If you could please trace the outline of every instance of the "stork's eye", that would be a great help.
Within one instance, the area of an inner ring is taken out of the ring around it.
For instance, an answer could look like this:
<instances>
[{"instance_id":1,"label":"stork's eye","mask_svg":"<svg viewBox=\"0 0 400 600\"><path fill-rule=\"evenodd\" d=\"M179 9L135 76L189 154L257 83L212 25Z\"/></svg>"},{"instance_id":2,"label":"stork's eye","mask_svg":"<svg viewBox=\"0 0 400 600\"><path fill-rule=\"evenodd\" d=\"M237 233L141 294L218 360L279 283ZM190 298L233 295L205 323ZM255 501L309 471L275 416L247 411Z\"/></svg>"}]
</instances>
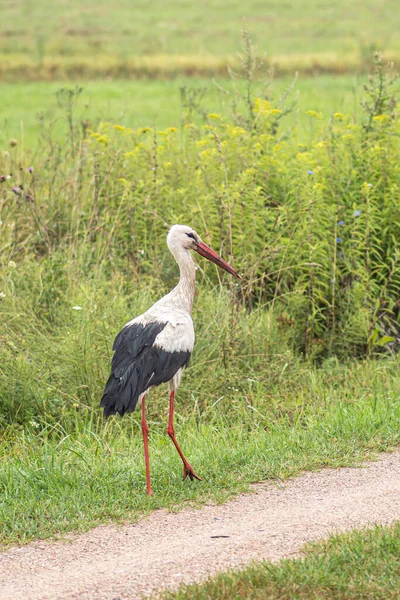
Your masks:
<instances>
[{"instance_id":1,"label":"stork's eye","mask_svg":"<svg viewBox=\"0 0 400 600\"><path fill-rule=\"evenodd\" d=\"M197 241L193 233L186 233L187 236L192 239L196 242L197 242Z\"/></svg>"}]
</instances>

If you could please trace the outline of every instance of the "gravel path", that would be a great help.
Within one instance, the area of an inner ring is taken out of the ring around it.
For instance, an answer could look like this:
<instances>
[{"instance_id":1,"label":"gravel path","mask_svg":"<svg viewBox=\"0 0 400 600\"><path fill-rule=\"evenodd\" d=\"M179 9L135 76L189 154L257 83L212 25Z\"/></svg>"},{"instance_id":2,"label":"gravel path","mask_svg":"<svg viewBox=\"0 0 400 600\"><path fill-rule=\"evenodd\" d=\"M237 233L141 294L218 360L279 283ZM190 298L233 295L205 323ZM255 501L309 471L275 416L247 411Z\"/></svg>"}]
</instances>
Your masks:
<instances>
[{"instance_id":1,"label":"gravel path","mask_svg":"<svg viewBox=\"0 0 400 600\"><path fill-rule=\"evenodd\" d=\"M69 536L68 542L35 542L26 546L13 548L0 555L0 600L133 600L155 590L201 579L222 570L243 565L254 559L278 559L296 554L305 542L324 537L334 532L367 526L376 523L387 524L400 518L400 449L362 468L325 469L317 473L309 473L281 485L259 484L252 486L254 494L245 494L223 505L210 505L198 510L184 510L178 513L158 511L134 525L122 526L101 526L83 535Z\"/></svg>"}]
</instances>

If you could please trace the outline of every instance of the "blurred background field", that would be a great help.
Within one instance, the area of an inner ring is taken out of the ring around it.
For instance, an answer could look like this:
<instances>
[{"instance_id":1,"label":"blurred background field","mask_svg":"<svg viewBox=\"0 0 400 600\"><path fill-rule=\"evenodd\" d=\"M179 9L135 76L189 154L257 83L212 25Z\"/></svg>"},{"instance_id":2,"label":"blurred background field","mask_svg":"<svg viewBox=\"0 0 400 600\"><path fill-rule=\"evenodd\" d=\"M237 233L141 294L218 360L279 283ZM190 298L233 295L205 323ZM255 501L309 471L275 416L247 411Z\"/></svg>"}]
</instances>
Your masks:
<instances>
[{"instance_id":1,"label":"blurred background field","mask_svg":"<svg viewBox=\"0 0 400 600\"><path fill-rule=\"evenodd\" d=\"M227 99L218 93L212 78L228 80L228 66L239 68L243 26L247 29L259 55L264 58L261 76L272 66L278 78L274 87L274 95L280 94L298 72L298 110L302 127L306 110L322 111L326 117L336 110L358 115L361 83L372 67L374 50L382 52L386 60L396 60L400 53L400 44L397 34L400 16L394 1L338 2L333 3L310 0L302 2L250 2L245 5L237 0L222 3L211 0L200 5L190 1L165 3L161 0L152 3L121 1L112 6L105 2L62 2L11 0L3 3L0 27L0 69L1 93L0 120L0 144L5 146L10 138L24 139L25 147L34 147L43 123L55 122L54 131L63 131L54 92L70 81L83 86L84 90L78 111L88 120L114 120L130 126L177 126L181 118L180 88L188 87L206 90L202 105L211 112L220 111Z\"/></svg>"},{"instance_id":2,"label":"blurred background field","mask_svg":"<svg viewBox=\"0 0 400 600\"><path fill-rule=\"evenodd\" d=\"M299 2L258 1L254 0L244 3L234 0L223 2L211 0L198 4L189 0L167 2L156 0L150 4L142 1L120 1L112 5L104 0L79 2L15 0L3 3L0 30L0 52L4 57L0 71L4 77L25 69L26 78L34 77L36 66L42 64L41 74L45 78L51 78L51 71L66 68L70 74L79 77L79 70L101 73L102 61L111 77L124 68L133 73L142 67L144 73L175 74L181 72L220 71L225 61L234 61L240 42L240 31L245 20L259 50L278 62L284 70L311 70L314 64L331 72L359 71L370 61L373 50L381 50L396 58L400 52L400 42L397 34L400 24L400 17L396 1L373 0L349 2L338 0L333 3L310 0Z\"/></svg>"},{"instance_id":3,"label":"blurred background field","mask_svg":"<svg viewBox=\"0 0 400 600\"><path fill-rule=\"evenodd\" d=\"M353 463L399 443L398 377L400 258L399 205L400 123L396 98L398 84L388 60L400 56L396 2L258 2L242 3L34 2L4 2L0 27L0 424L1 446L0 489L5 499L0 507L1 543L17 542L138 514L188 499L224 498L256 479L290 476L307 468ZM241 287L201 262L194 316L198 340L191 368L186 372L178 399L178 429L204 472L213 460L219 468L199 485L180 485L172 451L163 436L167 407L164 390L155 391L150 409L155 472L162 474L155 502L142 498L144 470L140 453L138 416L104 422L97 404L108 372L113 338L122 324L147 307L176 282L177 270L165 246L166 231L175 222L188 222L244 275Z\"/></svg>"},{"instance_id":4,"label":"blurred background field","mask_svg":"<svg viewBox=\"0 0 400 600\"><path fill-rule=\"evenodd\" d=\"M78 0L50 2L46 1L17 0L4 2L1 29L1 52L8 53L36 55L40 58L59 55L75 56L104 54L121 56L162 54L230 56L237 52L243 18L248 21L254 39L262 52L296 55L301 52L353 52L379 43L383 49L400 49L400 43L396 34L400 24L396 1L355 1L350 4L342 0L332 3L310 0L299 2L280 2L273 0L266 2L251 0L245 4L236 0L227 1L207 0L200 5L189 0L172 1L156 0L152 2L122 0L112 5L104 0L88 0L82 3Z\"/></svg>"}]
</instances>

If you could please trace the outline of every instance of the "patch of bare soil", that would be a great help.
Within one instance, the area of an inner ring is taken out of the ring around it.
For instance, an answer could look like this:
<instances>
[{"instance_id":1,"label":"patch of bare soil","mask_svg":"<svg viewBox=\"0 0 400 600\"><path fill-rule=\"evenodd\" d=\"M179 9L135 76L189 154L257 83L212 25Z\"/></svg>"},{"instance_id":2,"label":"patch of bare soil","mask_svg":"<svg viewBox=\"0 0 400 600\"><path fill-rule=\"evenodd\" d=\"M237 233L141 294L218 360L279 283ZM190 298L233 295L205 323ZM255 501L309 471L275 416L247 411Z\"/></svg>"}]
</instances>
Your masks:
<instances>
[{"instance_id":1,"label":"patch of bare soil","mask_svg":"<svg viewBox=\"0 0 400 600\"><path fill-rule=\"evenodd\" d=\"M13 548L0 555L0 600L133 600L156 590L175 587L181 583L201 580L219 571L242 566L254 559L276 560L297 554L304 543L336 532L378 524L387 524L400 519L400 449L362 468L325 469L317 473L309 473L280 485L268 483L253 485L253 494L245 494L223 505L210 505L198 510L184 510L178 513L159 511L133 525L123 526L101 526L83 535L69 536L69 542L35 542L26 546Z\"/></svg>"}]
</instances>

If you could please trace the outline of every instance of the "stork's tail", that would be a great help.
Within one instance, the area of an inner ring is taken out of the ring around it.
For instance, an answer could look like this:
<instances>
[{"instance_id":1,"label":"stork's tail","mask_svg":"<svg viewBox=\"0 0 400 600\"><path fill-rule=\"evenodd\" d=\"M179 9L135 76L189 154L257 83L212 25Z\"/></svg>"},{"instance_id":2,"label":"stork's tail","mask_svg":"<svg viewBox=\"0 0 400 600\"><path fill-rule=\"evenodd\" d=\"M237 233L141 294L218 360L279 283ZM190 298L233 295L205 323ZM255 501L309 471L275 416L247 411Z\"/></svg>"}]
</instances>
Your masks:
<instances>
[{"instance_id":1,"label":"stork's tail","mask_svg":"<svg viewBox=\"0 0 400 600\"><path fill-rule=\"evenodd\" d=\"M141 393L136 369L133 367L127 370L123 377L118 378L112 373L107 382L100 404L103 408L105 417L117 414L123 415L134 411L138 402L140 394Z\"/></svg>"}]
</instances>

